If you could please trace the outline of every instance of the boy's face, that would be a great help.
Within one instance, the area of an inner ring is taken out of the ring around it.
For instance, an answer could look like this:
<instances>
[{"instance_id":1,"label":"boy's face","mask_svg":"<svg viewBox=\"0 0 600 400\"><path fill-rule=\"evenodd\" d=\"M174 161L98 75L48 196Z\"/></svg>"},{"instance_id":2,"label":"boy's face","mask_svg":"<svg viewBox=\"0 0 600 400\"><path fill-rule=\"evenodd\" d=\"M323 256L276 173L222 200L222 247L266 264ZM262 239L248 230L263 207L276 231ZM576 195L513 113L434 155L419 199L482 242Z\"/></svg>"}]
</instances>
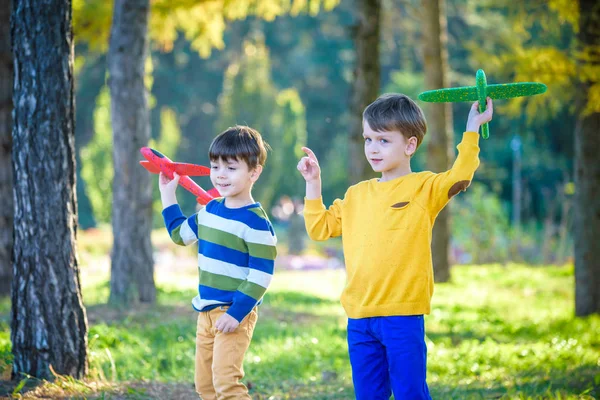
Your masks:
<instances>
[{"instance_id":1,"label":"boy's face","mask_svg":"<svg viewBox=\"0 0 600 400\"><path fill-rule=\"evenodd\" d=\"M213 185L224 198L232 198L249 195L251 189L253 184L258 178L262 167L258 166L254 170L249 170L247 163L242 160L231 159L227 160L221 159L210 162L211 167L210 178Z\"/></svg>"},{"instance_id":2,"label":"boy's face","mask_svg":"<svg viewBox=\"0 0 600 400\"><path fill-rule=\"evenodd\" d=\"M415 152L417 140L415 136L407 139L399 131L387 131L377 132L372 130L367 121L363 120L363 131L365 156L375 172L382 172L380 173L393 172L400 168L405 167L407 163L410 163L410 157Z\"/></svg>"}]
</instances>

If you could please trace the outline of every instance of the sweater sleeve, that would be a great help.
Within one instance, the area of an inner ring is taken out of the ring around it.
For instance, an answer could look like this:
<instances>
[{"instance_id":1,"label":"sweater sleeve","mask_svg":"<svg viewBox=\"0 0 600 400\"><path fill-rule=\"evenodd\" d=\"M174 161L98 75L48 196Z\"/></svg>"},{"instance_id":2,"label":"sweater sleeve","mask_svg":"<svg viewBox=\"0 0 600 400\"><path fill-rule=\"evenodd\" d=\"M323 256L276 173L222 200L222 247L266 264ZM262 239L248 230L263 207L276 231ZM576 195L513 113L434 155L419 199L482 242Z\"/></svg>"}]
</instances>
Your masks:
<instances>
[{"instance_id":1,"label":"sweater sleeve","mask_svg":"<svg viewBox=\"0 0 600 400\"><path fill-rule=\"evenodd\" d=\"M470 184L475 172L479 165L479 134L475 132L465 132L461 142L457 147L458 151L458 155L451 169L445 172L437 174L432 174L430 178L426 181L422 192L428 197L421 203L426 204L431 215L435 218L439 212L443 209L450 199L460 192L465 191Z\"/></svg>"},{"instance_id":2,"label":"sweater sleeve","mask_svg":"<svg viewBox=\"0 0 600 400\"><path fill-rule=\"evenodd\" d=\"M164 209L162 213L166 227L173 242L179 245L185 246L197 243L198 237L197 214L194 214L187 219L182 212L180 207L177 203Z\"/></svg>"},{"instance_id":3,"label":"sweater sleeve","mask_svg":"<svg viewBox=\"0 0 600 400\"><path fill-rule=\"evenodd\" d=\"M336 199L331 206L327 210L321 197L317 199L305 199L304 215L305 225L308 235L312 240L323 241L333 237L341 236L342 232L342 211L345 200Z\"/></svg>"},{"instance_id":4,"label":"sweater sleeve","mask_svg":"<svg viewBox=\"0 0 600 400\"><path fill-rule=\"evenodd\" d=\"M272 226L268 220L265 220L266 230L262 230L248 229L245 235L244 240L248 249L248 274L245 280L241 282L233 296L233 302L227 312L230 315L240 322L244 319L261 299L265 293L272 279L274 268L274 262L277 254L276 245L277 239Z\"/></svg>"}]
</instances>

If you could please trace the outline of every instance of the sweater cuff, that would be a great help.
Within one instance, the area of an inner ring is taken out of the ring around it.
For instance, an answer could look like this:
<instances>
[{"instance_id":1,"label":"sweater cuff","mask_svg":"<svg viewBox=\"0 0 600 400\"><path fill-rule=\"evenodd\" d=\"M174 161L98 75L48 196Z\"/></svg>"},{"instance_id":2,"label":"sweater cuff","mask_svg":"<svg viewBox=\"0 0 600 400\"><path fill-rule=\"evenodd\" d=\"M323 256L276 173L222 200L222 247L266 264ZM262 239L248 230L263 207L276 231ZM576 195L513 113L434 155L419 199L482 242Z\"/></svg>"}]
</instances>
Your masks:
<instances>
[{"instance_id":1,"label":"sweater cuff","mask_svg":"<svg viewBox=\"0 0 600 400\"><path fill-rule=\"evenodd\" d=\"M474 145L478 145L480 137L479 133L471 131L465 131L463 135L463 137L462 142L476 144Z\"/></svg>"},{"instance_id":2,"label":"sweater cuff","mask_svg":"<svg viewBox=\"0 0 600 400\"><path fill-rule=\"evenodd\" d=\"M322 197L320 197L316 199L307 199L305 196L304 201L304 209L310 211L317 211L322 209L325 208Z\"/></svg>"},{"instance_id":3,"label":"sweater cuff","mask_svg":"<svg viewBox=\"0 0 600 400\"><path fill-rule=\"evenodd\" d=\"M170 221L179 217L185 217L182 212L180 207L179 204L173 204L173 205L166 207L168 208L163 209L162 214L165 221Z\"/></svg>"}]
</instances>

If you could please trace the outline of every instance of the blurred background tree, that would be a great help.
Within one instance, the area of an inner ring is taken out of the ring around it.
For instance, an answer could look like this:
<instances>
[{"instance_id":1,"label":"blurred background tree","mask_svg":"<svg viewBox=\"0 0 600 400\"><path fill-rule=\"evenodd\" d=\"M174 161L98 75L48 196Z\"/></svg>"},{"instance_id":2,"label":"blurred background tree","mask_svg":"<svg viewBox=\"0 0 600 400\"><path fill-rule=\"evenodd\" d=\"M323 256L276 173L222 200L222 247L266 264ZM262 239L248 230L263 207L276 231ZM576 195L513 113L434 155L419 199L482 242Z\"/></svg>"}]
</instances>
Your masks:
<instances>
[{"instance_id":1,"label":"blurred background tree","mask_svg":"<svg viewBox=\"0 0 600 400\"><path fill-rule=\"evenodd\" d=\"M600 202L598 198L600 191L600 163L597 158L600 150L600 4L595 1L580 0L578 42L576 58L577 64L577 105L578 119L575 131L575 152L576 168L575 179L576 191L574 208L576 221L574 230L576 283L576 315L583 316L600 312L600 263L597 256L597 243L600 236Z\"/></svg>"},{"instance_id":2,"label":"blurred background tree","mask_svg":"<svg viewBox=\"0 0 600 400\"><path fill-rule=\"evenodd\" d=\"M355 184L363 180L371 178L375 175L364 156L364 146L362 113L365 108L377 98L380 92L381 78L380 55L381 10L381 0L357 0L355 5L354 22L349 31L354 42L355 53L353 73L351 81L351 97L349 105L348 127L349 143L350 148L348 172L350 184Z\"/></svg>"},{"instance_id":3,"label":"blurred background tree","mask_svg":"<svg viewBox=\"0 0 600 400\"><path fill-rule=\"evenodd\" d=\"M114 169L112 179L113 195L112 219L113 245L111 257L110 303L116 305L127 305L138 302L151 303L156 302L156 291L154 279L153 252L150 237L152 226L152 189L149 175L136 162L139 155L139 149L150 142L150 127L147 86L151 83L146 81L147 67L152 64L148 58L148 21L150 9L150 0L115 0L108 54L108 84L110 95L110 116L113 144L112 148Z\"/></svg>"},{"instance_id":4,"label":"blurred background tree","mask_svg":"<svg viewBox=\"0 0 600 400\"><path fill-rule=\"evenodd\" d=\"M423 36L423 61L426 89L431 90L439 88L450 87L448 56L448 32L445 0L424 0L422 4ZM434 172L443 172L450 168L454 159L452 124L452 110L451 103L432 103L426 105L429 140L427 148L427 168ZM435 282L446 282L450 280L450 227L449 214L452 203L438 214L432 234L432 256Z\"/></svg>"}]
</instances>

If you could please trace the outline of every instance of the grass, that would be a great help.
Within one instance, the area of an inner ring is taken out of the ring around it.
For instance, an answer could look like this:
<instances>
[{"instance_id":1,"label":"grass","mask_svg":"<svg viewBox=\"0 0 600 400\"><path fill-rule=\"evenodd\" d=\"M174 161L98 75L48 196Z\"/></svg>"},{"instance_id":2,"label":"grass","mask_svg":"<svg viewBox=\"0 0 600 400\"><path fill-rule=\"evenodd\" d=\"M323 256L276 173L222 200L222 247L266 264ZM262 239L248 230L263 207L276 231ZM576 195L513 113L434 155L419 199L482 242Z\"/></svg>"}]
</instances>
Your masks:
<instances>
[{"instance_id":1,"label":"grass","mask_svg":"<svg viewBox=\"0 0 600 400\"><path fill-rule=\"evenodd\" d=\"M432 315L426 317L428 356L428 381L433 399L592 399L600 396L600 316L579 319L573 317L573 267L550 267L538 268L510 265L459 267L453 269L453 283L436 286ZM89 321L90 377L83 382L60 376L54 383L30 381L22 388L4 384L6 394L26 398L96 398L100 399L193 398L193 375L195 315L189 304L194 292L195 271L192 264L190 269L179 270L157 269L157 280L160 284L157 306L119 312L104 305L108 297L107 269L83 268L84 295ZM246 379L254 399L352 399L353 395L345 335L346 319L337 299L344 283L343 271L278 272L259 312L260 317L245 364ZM4 300L0 305L0 372L6 379L10 366L9 304Z\"/></svg>"}]
</instances>

